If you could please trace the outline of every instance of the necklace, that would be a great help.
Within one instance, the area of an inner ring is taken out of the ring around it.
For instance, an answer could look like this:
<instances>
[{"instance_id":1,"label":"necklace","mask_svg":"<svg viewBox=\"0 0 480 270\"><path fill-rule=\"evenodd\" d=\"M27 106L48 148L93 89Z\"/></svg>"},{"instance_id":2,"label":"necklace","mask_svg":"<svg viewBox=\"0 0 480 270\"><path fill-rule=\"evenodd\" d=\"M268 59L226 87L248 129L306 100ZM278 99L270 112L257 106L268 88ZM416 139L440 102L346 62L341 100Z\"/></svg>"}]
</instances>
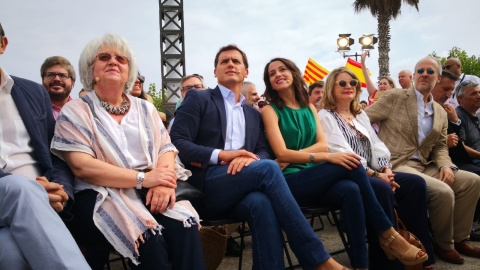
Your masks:
<instances>
[{"instance_id":1,"label":"necklace","mask_svg":"<svg viewBox=\"0 0 480 270\"><path fill-rule=\"evenodd\" d=\"M355 126L354 121L353 122L349 116L346 120L343 116L342 116L338 110L335 113L350 127L354 130L358 139L363 140L367 139L367 137L362 133L358 130L357 130Z\"/></svg>"},{"instance_id":2,"label":"necklace","mask_svg":"<svg viewBox=\"0 0 480 270\"><path fill-rule=\"evenodd\" d=\"M349 124L350 124L350 123L353 119L353 117L349 116L345 118L339 110L338 109L335 113L339 116L346 122Z\"/></svg>"},{"instance_id":3,"label":"necklace","mask_svg":"<svg viewBox=\"0 0 480 270\"><path fill-rule=\"evenodd\" d=\"M100 106L106 109L107 112L118 115L122 114L122 115L128 112L129 107L129 103L127 102L124 93L123 95L122 93L123 101L120 107L113 106L107 103L106 101L100 100Z\"/></svg>"}]
</instances>

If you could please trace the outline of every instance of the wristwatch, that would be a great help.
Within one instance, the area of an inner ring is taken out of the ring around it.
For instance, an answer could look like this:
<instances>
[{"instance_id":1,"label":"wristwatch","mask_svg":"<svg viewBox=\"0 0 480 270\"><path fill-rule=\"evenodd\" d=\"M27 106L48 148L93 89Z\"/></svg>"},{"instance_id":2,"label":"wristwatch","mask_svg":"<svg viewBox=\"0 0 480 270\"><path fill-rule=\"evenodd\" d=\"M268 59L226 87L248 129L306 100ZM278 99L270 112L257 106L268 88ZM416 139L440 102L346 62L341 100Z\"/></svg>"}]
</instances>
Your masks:
<instances>
[{"instance_id":1,"label":"wristwatch","mask_svg":"<svg viewBox=\"0 0 480 270\"><path fill-rule=\"evenodd\" d=\"M144 181L145 173L140 171L137 173L136 180L136 189L142 189L143 179Z\"/></svg>"}]
</instances>

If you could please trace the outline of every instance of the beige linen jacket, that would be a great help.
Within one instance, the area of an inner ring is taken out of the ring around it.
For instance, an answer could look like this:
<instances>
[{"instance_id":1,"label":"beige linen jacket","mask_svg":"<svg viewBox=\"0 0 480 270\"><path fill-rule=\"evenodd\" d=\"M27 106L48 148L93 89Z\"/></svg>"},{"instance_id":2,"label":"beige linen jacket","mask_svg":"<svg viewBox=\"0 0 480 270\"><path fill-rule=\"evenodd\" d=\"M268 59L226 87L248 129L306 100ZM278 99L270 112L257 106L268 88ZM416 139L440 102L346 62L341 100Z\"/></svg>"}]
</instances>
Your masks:
<instances>
[{"instance_id":1,"label":"beige linen jacket","mask_svg":"<svg viewBox=\"0 0 480 270\"><path fill-rule=\"evenodd\" d=\"M370 119L371 123L379 123L379 137L386 145L391 153L391 162L394 168L405 164L418 150L421 163L425 166L434 163L439 169L444 166L456 167L450 159L446 142L448 123L446 112L439 104L433 101L433 128L419 146L418 131L418 111L415 90L412 88L408 89L392 89L388 91L376 102L365 110Z\"/></svg>"}]
</instances>

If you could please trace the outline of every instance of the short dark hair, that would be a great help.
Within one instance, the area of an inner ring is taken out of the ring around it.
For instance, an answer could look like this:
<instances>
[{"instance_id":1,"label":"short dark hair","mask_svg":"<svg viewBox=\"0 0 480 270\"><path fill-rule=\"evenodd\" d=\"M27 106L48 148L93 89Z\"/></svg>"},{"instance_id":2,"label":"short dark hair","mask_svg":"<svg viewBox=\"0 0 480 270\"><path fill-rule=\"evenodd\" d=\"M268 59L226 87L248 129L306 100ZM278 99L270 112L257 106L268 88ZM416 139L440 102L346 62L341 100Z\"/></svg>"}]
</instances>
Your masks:
<instances>
[{"instance_id":1,"label":"short dark hair","mask_svg":"<svg viewBox=\"0 0 480 270\"><path fill-rule=\"evenodd\" d=\"M70 62L65 58L61 56L54 56L46 58L40 69L40 71L42 79L44 78L46 74L46 70L51 67L56 65L60 65L64 67L67 71L69 76L72 80L74 83L76 80L76 74L74 69Z\"/></svg>"},{"instance_id":2,"label":"short dark hair","mask_svg":"<svg viewBox=\"0 0 480 270\"><path fill-rule=\"evenodd\" d=\"M5 35L5 33L1 24L0 22L0 39L4 37Z\"/></svg>"},{"instance_id":3,"label":"short dark hair","mask_svg":"<svg viewBox=\"0 0 480 270\"><path fill-rule=\"evenodd\" d=\"M314 89L315 88L323 88L324 86L324 81L320 80L318 81L317 81L310 85L308 89L308 94L310 97L312 93Z\"/></svg>"},{"instance_id":4,"label":"short dark hair","mask_svg":"<svg viewBox=\"0 0 480 270\"><path fill-rule=\"evenodd\" d=\"M231 44L220 48L215 57L214 64L215 69L217 67L219 55L223 52L233 50L235 50L241 53L244 64L246 69L248 69L248 62L246 54L234 44Z\"/></svg>"},{"instance_id":5,"label":"short dark hair","mask_svg":"<svg viewBox=\"0 0 480 270\"><path fill-rule=\"evenodd\" d=\"M452 80L454 81L458 80L459 77L456 75L450 72L443 70L442 73L442 79L440 80L443 80L443 78L447 78Z\"/></svg>"},{"instance_id":6,"label":"short dark hair","mask_svg":"<svg viewBox=\"0 0 480 270\"><path fill-rule=\"evenodd\" d=\"M368 105L368 103L364 100L360 101L360 105L361 104L363 103Z\"/></svg>"}]
</instances>

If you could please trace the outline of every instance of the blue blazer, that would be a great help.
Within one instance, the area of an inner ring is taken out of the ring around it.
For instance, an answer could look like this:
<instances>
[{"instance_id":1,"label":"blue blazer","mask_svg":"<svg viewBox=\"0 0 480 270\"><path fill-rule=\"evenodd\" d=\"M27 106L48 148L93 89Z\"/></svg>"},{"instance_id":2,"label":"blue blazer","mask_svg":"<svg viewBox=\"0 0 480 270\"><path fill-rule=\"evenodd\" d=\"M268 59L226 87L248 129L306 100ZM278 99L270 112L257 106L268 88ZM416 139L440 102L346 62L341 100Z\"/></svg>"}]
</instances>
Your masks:
<instances>
[{"instance_id":1,"label":"blue blazer","mask_svg":"<svg viewBox=\"0 0 480 270\"><path fill-rule=\"evenodd\" d=\"M209 162L212 152L216 149L224 149L226 134L226 116L224 100L218 86L214 89L202 90L189 90L182 104L177 110L175 116L175 122L170 132L170 136L173 143L179 151L179 157L187 169L191 170L193 175L188 180L191 184L203 191L203 186L205 175L205 170L209 166ZM249 106L243 104L243 108L246 124L246 135L244 149L254 153L262 159L266 159L270 158L266 141L263 124L260 113Z\"/></svg>"},{"instance_id":2,"label":"blue blazer","mask_svg":"<svg viewBox=\"0 0 480 270\"><path fill-rule=\"evenodd\" d=\"M74 177L67 164L57 157L51 154L50 149L50 144L53 136L55 124L52 111L51 104L48 93L42 85L28 80L12 76L14 83L11 94L29 135L33 149L41 167L43 175L50 181L58 183L64 186L64 190L73 201L73 185ZM4 172L0 169L0 178L9 174Z\"/></svg>"}]
</instances>

